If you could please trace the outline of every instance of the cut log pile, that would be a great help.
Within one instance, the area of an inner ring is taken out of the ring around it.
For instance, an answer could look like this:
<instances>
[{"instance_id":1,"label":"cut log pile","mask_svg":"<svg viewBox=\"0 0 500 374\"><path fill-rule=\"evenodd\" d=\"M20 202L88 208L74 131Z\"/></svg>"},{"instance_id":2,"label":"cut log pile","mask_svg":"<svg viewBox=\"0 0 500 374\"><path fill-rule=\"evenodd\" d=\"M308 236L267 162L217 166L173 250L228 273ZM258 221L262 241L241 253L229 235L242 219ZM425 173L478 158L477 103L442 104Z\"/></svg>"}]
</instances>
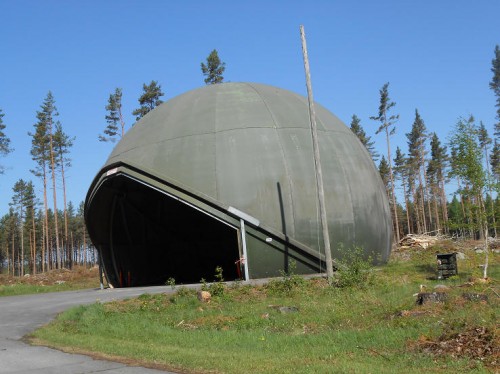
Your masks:
<instances>
[{"instance_id":1,"label":"cut log pile","mask_svg":"<svg viewBox=\"0 0 500 374\"><path fill-rule=\"evenodd\" d=\"M489 249L499 249L500 247L500 239L491 237L488 237L488 243Z\"/></svg>"},{"instance_id":2,"label":"cut log pile","mask_svg":"<svg viewBox=\"0 0 500 374\"><path fill-rule=\"evenodd\" d=\"M400 240L398 244L401 249L416 247L419 247L425 249L435 244L439 240L443 238L440 236L433 236L422 234L423 235L412 234L408 234Z\"/></svg>"}]
</instances>

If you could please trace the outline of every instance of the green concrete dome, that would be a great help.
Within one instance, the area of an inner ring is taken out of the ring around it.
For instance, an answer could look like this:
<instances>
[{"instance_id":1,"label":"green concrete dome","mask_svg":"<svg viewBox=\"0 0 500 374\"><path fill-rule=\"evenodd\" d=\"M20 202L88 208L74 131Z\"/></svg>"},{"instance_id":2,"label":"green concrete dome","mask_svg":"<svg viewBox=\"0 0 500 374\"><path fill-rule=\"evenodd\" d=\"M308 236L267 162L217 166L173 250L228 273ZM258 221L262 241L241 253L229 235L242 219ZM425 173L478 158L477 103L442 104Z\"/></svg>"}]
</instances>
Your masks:
<instances>
[{"instance_id":1,"label":"green concrete dome","mask_svg":"<svg viewBox=\"0 0 500 374\"><path fill-rule=\"evenodd\" d=\"M116 146L89 189L86 201L86 221L92 240L102 254L108 278L116 286L162 283L171 276L186 283L213 276L215 266L223 266L226 278L248 277L253 278L277 275L292 260L296 261L298 271L306 274L325 271L307 98L279 88L256 83L225 83L202 87L176 97L160 105L135 124ZM366 254L383 262L388 259L391 245L391 219L385 190L371 157L355 135L337 117L317 103L316 114L333 259L343 257L341 248L362 247ZM237 261L246 255L247 269Z\"/></svg>"}]
</instances>

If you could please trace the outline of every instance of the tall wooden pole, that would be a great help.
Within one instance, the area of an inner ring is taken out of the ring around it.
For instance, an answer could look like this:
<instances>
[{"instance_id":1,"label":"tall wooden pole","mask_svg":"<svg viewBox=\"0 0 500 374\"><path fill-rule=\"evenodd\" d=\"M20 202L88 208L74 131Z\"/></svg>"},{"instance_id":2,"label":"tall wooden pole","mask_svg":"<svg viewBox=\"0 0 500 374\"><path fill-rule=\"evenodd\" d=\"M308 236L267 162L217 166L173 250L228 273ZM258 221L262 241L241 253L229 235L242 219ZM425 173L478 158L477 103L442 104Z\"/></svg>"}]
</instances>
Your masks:
<instances>
[{"instance_id":1,"label":"tall wooden pole","mask_svg":"<svg viewBox=\"0 0 500 374\"><path fill-rule=\"evenodd\" d=\"M331 254L330 240L326 210L321 163L316 121L314 104L311 83L308 56L304 28L301 24L300 29L306 79L306 83L308 95L309 111L313 146L316 177L320 214L324 244L327 275L329 282L331 282L333 277L333 266Z\"/></svg>"}]
</instances>

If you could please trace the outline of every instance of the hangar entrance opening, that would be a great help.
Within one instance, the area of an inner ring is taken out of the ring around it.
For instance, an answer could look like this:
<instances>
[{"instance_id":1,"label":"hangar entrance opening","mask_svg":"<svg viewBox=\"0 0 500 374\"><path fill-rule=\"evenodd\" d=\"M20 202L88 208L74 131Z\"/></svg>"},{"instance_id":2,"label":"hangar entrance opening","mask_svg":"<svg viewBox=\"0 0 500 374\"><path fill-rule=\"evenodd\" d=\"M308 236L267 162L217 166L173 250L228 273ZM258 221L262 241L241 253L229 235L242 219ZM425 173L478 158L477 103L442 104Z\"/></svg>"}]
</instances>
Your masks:
<instances>
[{"instance_id":1,"label":"hangar entrance opening","mask_svg":"<svg viewBox=\"0 0 500 374\"><path fill-rule=\"evenodd\" d=\"M239 248L238 229L176 198L159 191L149 186L123 175L118 175L105 181L99 192L107 195L106 200L110 202L107 219L109 238L99 245L108 281L116 287L155 285L163 285L171 278L175 279L176 284L197 283L203 278L208 281L215 281L216 267L221 266L225 280L236 280L239 276L236 263L241 256ZM101 213L106 214L104 208Z\"/></svg>"}]
</instances>

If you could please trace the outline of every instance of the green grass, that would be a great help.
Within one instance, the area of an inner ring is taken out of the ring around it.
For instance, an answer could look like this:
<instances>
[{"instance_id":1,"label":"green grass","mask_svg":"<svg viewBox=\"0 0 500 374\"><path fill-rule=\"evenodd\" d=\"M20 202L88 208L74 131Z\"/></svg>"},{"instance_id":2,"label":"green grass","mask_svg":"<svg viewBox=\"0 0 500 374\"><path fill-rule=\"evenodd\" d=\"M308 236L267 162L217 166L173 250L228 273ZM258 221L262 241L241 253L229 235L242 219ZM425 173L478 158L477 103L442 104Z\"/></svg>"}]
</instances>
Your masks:
<instances>
[{"instance_id":1,"label":"green grass","mask_svg":"<svg viewBox=\"0 0 500 374\"><path fill-rule=\"evenodd\" d=\"M486 362L465 357L434 356L414 348L421 337L433 340L443 333L478 326L486 326L498 335L499 310L496 283L475 285L465 288L469 292L486 292L490 303L465 302L462 298L463 285L475 272L481 257L468 252L469 260L459 261L459 277L444 281L433 280L436 248L422 252L412 251L408 261L393 259L388 265L376 270L367 285L337 288L329 286L324 280L299 281L293 276L277 280L266 286L257 287L243 286L227 287L208 304L201 304L193 291L181 289L174 295L144 295L135 299L75 308L64 313L54 322L34 333L33 338L36 342L64 349L69 349L115 359L126 358L126 362L186 372L221 373L418 373L426 372L451 373L489 372ZM445 303L416 306L414 294L422 283L430 290L438 283L453 286ZM497 279L500 274L499 256L494 254L491 258L490 278ZM298 311L286 313L280 312L279 306L297 307Z\"/></svg>"},{"instance_id":2,"label":"green grass","mask_svg":"<svg viewBox=\"0 0 500 374\"><path fill-rule=\"evenodd\" d=\"M59 285L41 286L28 284L16 283L6 285L0 285L0 296L11 296L31 294L44 293L50 292L65 291L69 290L74 289L64 284Z\"/></svg>"}]
</instances>

